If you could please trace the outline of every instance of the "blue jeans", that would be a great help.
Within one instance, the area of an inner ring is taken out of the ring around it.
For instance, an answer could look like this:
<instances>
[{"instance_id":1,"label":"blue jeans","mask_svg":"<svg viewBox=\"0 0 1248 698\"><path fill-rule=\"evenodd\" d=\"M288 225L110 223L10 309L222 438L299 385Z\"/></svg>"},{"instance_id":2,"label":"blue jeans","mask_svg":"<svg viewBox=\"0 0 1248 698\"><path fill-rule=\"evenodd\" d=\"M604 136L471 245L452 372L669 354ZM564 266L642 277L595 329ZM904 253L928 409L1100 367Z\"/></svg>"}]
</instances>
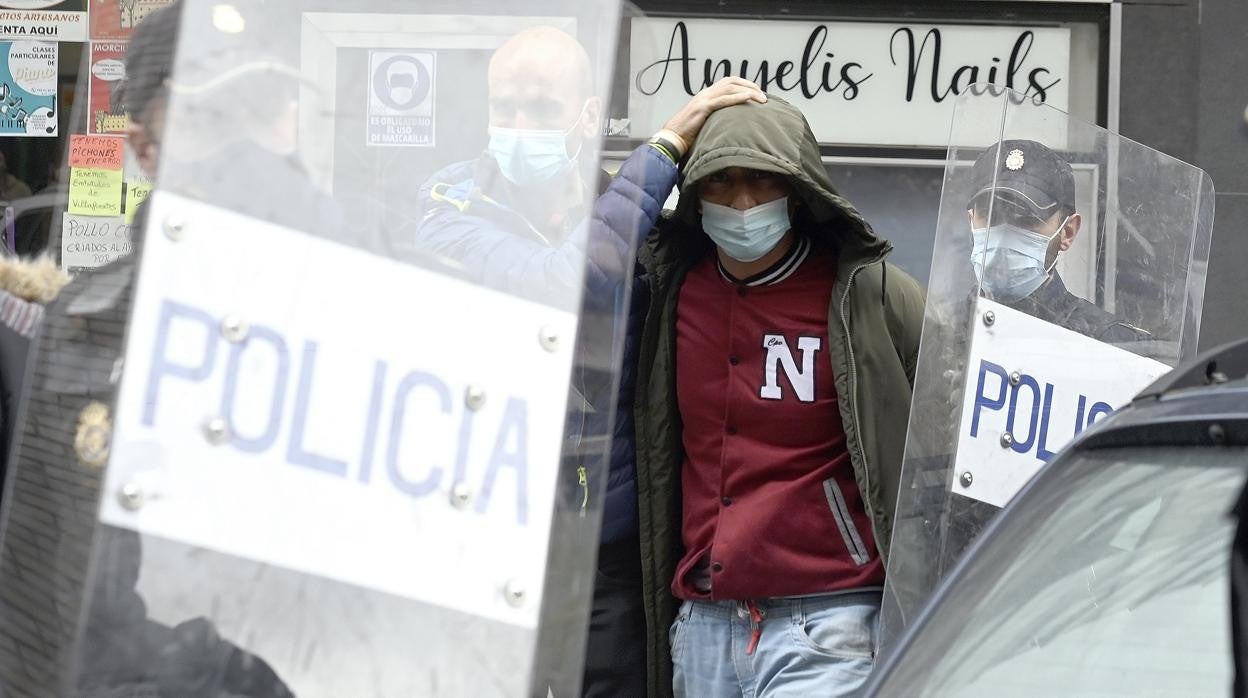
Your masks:
<instances>
[{"instance_id":1,"label":"blue jeans","mask_svg":"<svg viewBox=\"0 0 1248 698\"><path fill-rule=\"evenodd\" d=\"M857 696L872 670L881 595L880 591L859 591L803 598L762 600L754 603L762 620L754 624L749 607L742 601L684 601L670 631L671 649L674 666L674 691L676 698L759 698L780 697L813 698ZM750 652L751 639L757 629L757 646Z\"/></svg>"}]
</instances>

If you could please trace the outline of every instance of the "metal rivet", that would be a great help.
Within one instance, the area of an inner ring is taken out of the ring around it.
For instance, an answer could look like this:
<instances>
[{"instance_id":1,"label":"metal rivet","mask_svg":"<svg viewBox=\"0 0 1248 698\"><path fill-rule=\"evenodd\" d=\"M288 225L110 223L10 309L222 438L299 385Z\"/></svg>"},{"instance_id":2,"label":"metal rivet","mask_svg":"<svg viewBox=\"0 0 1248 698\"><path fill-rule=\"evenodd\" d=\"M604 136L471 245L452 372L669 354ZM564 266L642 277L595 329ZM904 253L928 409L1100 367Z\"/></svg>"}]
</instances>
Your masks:
<instances>
[{"instance_id":1,"label":"metal rivet","mask_svg":"<svg viewBox=\"0 0 1248 698\"><path fill-rule=\"evenodd\" d=\"M144 495L140 486L132 482L123 485L118 495L121 506L128 511L137 511L143 506L144 500Z\"/></svg>"},{"instance_id":2,"label":"metal rivet","mask_svg":"<svg viewBox=\"0 0 1248 698\"><path fill-rule=\"evenodd\" d=\"M1215 444L1222 444L1226 442L1227 436L1225 429L1221 424L1212 424L1208 430L1210 440Z\"/></svg>"},{"instance_id":3,"label":"metal rivet","mask_svg":"<svg viewBox=\"0 0 1248 698\"><path fill-rule=\"evenodd\" d=\"M229 426L225 419L220 417L215 417L206 421L203 427L204 434L209 443L213 445L220 445L225 443L230 439Z\"/></svg>"},{"instance_id":4,"label":"metal rivet","mask_svg":"<svg viewBox=\"0 0 1248 698\"><path fill-rule=\"evenodd\" d=\"M964 471L960 477L960 482L962 487L966 488L971 486L973 482L973 474L969 471Z\"/></svg>"},{"instance_id":5,"label":"metal rivet","mask_svg":"<svg viewBox=\"0 0 1248 698\"><path fill-rule=\"evenodd\" d=\"M553 352L558 349L559 339L557 332L552 327L543 327L539 334L539 341L542 347L549 352Z\"/></svg>"},{"instance_id":6,"label":"metal rivet","mask_svg":"<svg viewBox=\"0 0 1248 698\"><path fill-rule=\"evenodd\" d=\"M1020 371L1015 371L1010 374L1009 379L1010 384L1014 386L1018 386L1021 382L1022 375Z\"/></svg>"},{"instance_id":7,"label":"metal rivet","mask_svg":"<svg viewBox=\"0 0 1248 698\"><path fill-rule=\"evenodd\" d=\"M1008 448L1012 446L1014 442L1014 439L1011 433L1005 431L1002 435L1000 439L1001 446L1004 448Z\"/></svg>"},{"instance_id":8,"label":"metal rivet","mask_svg":"<svg viewBox=\"0 0 1248 698\"><path fill-rule=\"evenodd\" d=\"M178 217L174 216L169 216L165 218L162 227L166 236L171 240L176 242L181 240L185 237L186 229L185 221Z\"/></svg>"},{"instance_id":9,"label":"metal rivet","mask_svg":"<svg viewBox=\"0 0 1248 698\"><path fill-rule=\"evenodd\" d=\"M991 311L986 311L983 316L983 323L987 326L991 326L995 324L996 317L995 316L995 312Z\"/></svg>"},{"instance_id":10,"label":"metal rivet","mask_svg":"<svg viewBox=\"0 0 1248 698\"><path fill-rule=\"evenodd\" d=\"M458 482L451 487L450 499L452 506L458 509L463 509L467 507L471 500L471 492L466 483Z\"/></svg>"},{"instance_id":11,"label":"metal rivet","mask_svg":"<svg viewBox=\"0 0 1248 698\"><path fill-rule=\"evenodd\" d=\"M503 592L505 599L510 606L518 608L524 604L526 597L526 592L517 580L508 580L505 586Z\"/></svg>"},{"instance_id":12,"label":"metal rivet","mask_svg":"<svg viewBox=\"0 0 1248 698\"><path fill-rule=\"evenodd\" d=\"M481 409L485 403L486 397L485 390L477 386L470 385L466 388L464 400L468 409L475 411Z\"/></svg>"},{"instance_id":13,"label":"metal rivet","mask_svg":"<svg viewBox=\"0 0 1248 698\"><path fill-rule=\"evenodd\" d=\"M229 315L222 320L221 327L221 335L228 341L232 343L240 343L247 338L249 331L249 325L241 318L235 315Z\"/></svg>"}]
</instances>

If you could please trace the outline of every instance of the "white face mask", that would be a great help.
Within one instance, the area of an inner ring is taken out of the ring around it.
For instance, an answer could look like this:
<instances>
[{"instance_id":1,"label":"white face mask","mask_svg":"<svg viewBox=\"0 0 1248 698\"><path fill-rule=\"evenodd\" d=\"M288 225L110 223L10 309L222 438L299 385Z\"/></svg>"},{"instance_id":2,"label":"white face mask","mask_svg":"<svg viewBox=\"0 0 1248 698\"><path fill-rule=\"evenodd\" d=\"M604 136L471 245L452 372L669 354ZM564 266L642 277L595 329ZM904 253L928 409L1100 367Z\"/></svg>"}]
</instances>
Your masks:
<instances>
[{"instance_id":1,"label":"white face mask","mask_svg":"<svg viewBox=\"0 0 1248 698\"><path fill-rule=\"evenodd\" d=\"M733 208L701 200L703 230L730 258L743 262L754 262L773 250L791 226L789 217L788 196L742 211Z\"/></svg>"},{"instance_id":2,"label":"white face mask","mask_svg":"<svg viewBox=\"0 0 1248 698\"><path fill-rule=\"evenodd\" d=\"M1046 264L1048 250L1052 241L1065 227L1069 219L1068 215L1051 235L1046 236L1021 227L1005 223L989 227L972 229L973 235L972 265L982 287L995 301L1012 302L1026 298L1044 283L1056 262Z\"/></svg>"}]
</instances>

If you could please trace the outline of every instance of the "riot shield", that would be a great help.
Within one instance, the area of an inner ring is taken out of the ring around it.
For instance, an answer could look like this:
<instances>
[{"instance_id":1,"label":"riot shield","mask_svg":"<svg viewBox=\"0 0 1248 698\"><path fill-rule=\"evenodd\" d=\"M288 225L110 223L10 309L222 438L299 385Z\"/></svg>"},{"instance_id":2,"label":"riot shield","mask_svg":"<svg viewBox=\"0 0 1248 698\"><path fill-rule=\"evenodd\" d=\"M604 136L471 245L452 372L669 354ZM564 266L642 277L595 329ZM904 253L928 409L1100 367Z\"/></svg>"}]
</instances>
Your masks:
<instances>
[{"instance_id":1,"label":"riot shield","mask_svg":"<svg viewBox=\"0 0 1248 698\"><path fill-rule=\"evenodd\" d=\"M152 164L153 190L137 212L134 254L82 275L48 308L6 486L0 544L0 687L11 696L570 696L579 692L622 340L637 233L594 225L592 211L600 187L599 140L620 9L616 0L469 3L315 0L215 2L185 0L143 18L130 44L124 100L132 121L134 159Z\"/></svg>"},{"instance_id":2,"label":"riot shield","mask_svg":"<svg viewBox=\"0 0 1248 698\"><path fill-rule=\"evenodd\" d=\"M1196 350L1213 214L1213 187L1203 171L1012 91L978 85L959 99L953 120L925 318L887 570L881 645L885 647L912 621L930 592L997 512L1061 447Z\"/></svg>"}]
</instances>

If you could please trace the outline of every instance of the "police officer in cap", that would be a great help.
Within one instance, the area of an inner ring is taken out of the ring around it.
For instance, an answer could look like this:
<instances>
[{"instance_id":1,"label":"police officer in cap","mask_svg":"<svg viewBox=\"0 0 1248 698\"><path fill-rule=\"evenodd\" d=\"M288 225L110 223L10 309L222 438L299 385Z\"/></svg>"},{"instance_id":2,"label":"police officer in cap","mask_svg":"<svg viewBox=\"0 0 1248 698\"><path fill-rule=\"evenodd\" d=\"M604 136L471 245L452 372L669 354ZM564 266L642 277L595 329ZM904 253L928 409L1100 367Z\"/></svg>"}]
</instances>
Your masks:
<instances>
[{"instance_id":1,"label":"police officer in cap","mask_svg":"<svg viewBox=\"0 0 1248 698\"><path fill-rule=\"evenodd\" d=\"M1081 230L1082 216L1076 211L1074 178L1069 164L1046 146L1031 140L1006 140L985 150L975 162L971 174L975 187L967 208L973 235L972 263L981 287L981 294L1017 310L1105 343L1126 343L1151 339L1149 332L1133 326L1092 303L1069 292L1055 268L1058 256L1070 248Z\"/></svg>"}]
</instances>

